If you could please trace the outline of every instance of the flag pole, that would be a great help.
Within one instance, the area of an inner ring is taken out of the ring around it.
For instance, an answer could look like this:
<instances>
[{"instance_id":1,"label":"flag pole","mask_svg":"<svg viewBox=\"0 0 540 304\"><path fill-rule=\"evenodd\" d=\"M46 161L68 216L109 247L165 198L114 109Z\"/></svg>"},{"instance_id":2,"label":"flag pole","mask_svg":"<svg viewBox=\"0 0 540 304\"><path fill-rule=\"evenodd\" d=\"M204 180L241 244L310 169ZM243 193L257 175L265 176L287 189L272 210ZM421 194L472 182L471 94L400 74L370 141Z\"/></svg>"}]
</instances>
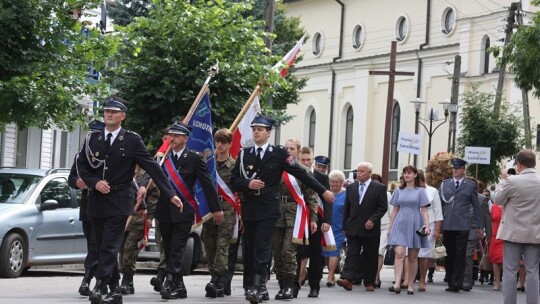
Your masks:
<instances>
[{"instance_id":1,"label":"flag pole","mask_svg":"<svg viewBox=\"0 0 540 304\"><path fill-rule=\"evenodd\" d=\"M249 108L253 102L255 98L255 97L259 95L261 91L261 85L262 84L258 83L255 89L252 93L248 100L246 102L242 109L239 113L229 129L229 131L233 132L238 125L240 121Z\"/></svg>"}]
</instances>

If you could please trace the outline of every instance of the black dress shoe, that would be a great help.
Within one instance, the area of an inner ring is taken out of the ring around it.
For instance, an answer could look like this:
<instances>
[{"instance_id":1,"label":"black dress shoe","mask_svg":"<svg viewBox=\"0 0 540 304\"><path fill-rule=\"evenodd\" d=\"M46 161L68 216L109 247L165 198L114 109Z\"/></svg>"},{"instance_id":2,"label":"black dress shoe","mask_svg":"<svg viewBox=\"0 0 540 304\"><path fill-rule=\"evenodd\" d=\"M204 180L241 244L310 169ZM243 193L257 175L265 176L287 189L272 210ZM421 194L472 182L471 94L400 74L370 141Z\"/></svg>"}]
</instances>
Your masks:
<instances>
[{"instance_id":1,"label":"black dress shoe","mask_svg":"<svg viewBox=\"0 0 540 304\"><path fill-rule=\"evenodd\" d=\"M467 286L463 286L462 288L461 286L461 290L468 292L473 288Z\"/></svg>"},{"instance_id":2,"label":"black dress shoe","mask_svg":"<svg viewBox=\"0 0 540 304\"><path fill-rule=\"evenodd\" d=\"M104 299L103 298L102 304L123 304L122 293L119 287L118 286L116 287L111 289L111 293L110 291Z\"/></svg>"},{"instance_id":3,"label":"black dress shoe","mask_svg":"<svg viewBox=\"0 0 540 304\"><path fill-rule=\"evenodd\" d=\"M81 296L89 296L90 294L90 281L83 279L83 281L82 281L78 291Z\"/></svg>"},{"instance_id":4,"label":"black dress shoe","mask_svg":"<svg viewBox=\"0 0 540 304\"><path fill-rule=\"evenodd\" d=\"M207 284L206 285L205 289L206 293L205 297L214 298L216 298L218 293L217 286L212 282L211 282Z\"/></svg>"},{"instance_id":5,"label":"black dress shoe","mask_svg":"<svg viewBox=\"0 0 540 304\"><path fill-rule=\"evenodd\" d=\"M445 289L445 291L450 292L456 292L456 293L460 291L460 288L458 287L449 287Z\"/></svg>"},{"instance_id":6,"label":"black dress shoe","mask_svg":"<svg viewBox=\"0 0 540 304\"><path fill-rule=\"evenodd\" d=\"M308 295L308 297L313 298L317 298L319 294L319 291L315 289L311 288L313 289L310 289L310 291Z\"/></svg>"}]
</instances>

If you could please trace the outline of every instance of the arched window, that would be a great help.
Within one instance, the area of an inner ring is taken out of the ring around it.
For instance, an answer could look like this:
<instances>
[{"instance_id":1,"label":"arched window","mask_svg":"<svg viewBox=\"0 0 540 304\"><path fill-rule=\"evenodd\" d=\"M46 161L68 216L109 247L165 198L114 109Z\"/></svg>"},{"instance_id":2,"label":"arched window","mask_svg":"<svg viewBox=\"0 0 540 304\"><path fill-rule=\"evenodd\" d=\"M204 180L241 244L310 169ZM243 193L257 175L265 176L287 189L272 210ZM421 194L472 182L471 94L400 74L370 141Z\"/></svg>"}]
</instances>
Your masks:
<instances>
[{"instance_id":1,"label":"arched window","mask_svg":"<svg viewBox=\"0 0 540 304\"><path fill-rule=\"evenodd\" d=\"M314 150L315 139L316 129L316 114L314 109L312 109L309 118L309 131L308 146L312 149Z\"/></svg>"},{"instance_id":2,"label":"arched window","mask_svg":"<svg viewBox=\"0 0 540 304\"><path fill-rule=\"evenodd\" d=\"M480 71L481 73L485 74L489 73L489 56L490 40L488 36L486 34L482 40L481 55L482 57L480 61L481 66Z\"/></svg>"},{"instance_id":3,"label":"arched window","mask_svg":"<svg viewBox=\"0 0 540 304\"><path fill-rule=\"evenodd\" d=\"M345 142L344 157L344 161L343 168L347 169L351 169L352 155L353 132L354 113L353 112L352 106L350 106L347 111L346 115L345 132Z\"/></svg>"},{"instance_id":4,"label":"arched window","mask_svg":"<svg viewBox=\"0 0 540 304\"><path fill-rule=\"evenodd\" d=\"M398 152L397 150L398 138L400 130L400 120L401 112L400 107L398 102L394 100L394 105L392 115L391 136L391 140L390 163L390 169L398 169Z\"/></svg>"}]
</instances>

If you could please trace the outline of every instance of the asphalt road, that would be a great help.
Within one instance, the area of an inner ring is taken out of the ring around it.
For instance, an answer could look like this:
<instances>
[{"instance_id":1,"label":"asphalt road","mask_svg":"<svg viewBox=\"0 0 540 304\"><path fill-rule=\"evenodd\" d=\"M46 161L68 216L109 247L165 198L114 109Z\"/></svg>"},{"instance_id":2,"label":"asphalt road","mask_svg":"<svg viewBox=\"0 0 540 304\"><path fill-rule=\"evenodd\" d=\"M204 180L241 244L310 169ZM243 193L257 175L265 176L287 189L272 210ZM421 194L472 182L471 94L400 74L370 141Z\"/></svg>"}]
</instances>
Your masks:
<instances>
[{"instance_id":1,"label":"asphalt road","mask_svg":"<svg viewBox=\"0 0 540 304\"><path fill-rule=\"evenodd\" d=\"M383 287L373 292L366 292L362 286L354 286L353 291L347 291L337 286L329 288L325 286L325 275L323 279L319 299L307 298L309 288L305 286L300 290L299 297L291 302L298 303L338 303L342 304L353 303L379 304L394 303L425 303L480 304L484 303L491 304L502 303L502 292L494 291L490 285L476 285L471 292L449 293L444 291L446 286L443 282L444 273L440 272L435 273L435 283L428 284L426 292L417 292L413 295L408 295L403 292L398 295L389 292L388 288L393 280L393 268L385 268L382 272ZM37 303L41 304L56 303L89 303L87 298L79 296L77 292L84 271L79 268L48 268L44 269L30 269L25 276L15 279L0 279L0 304L16 304ZM188 298L181 300L171 300L167 302L202 303L249 303L243 298L242 279L241 272L234 276L232 287L232 295L224 298L210 299L204 297L205 293L204 288L209 279L208 273L200 269L193 274L184 278L188 292ZM140 269L134 277L136 294L124 296L124 303L162 303L168 301L161 299L160 295L153 290L149 283L151 277L155 275L155 269ZM278 288L274 275L267 285L271 295L271 299L268 303L280 303L273 298ZM519 292L517 303L525 303L525 294Z\"/></svg>"}]
</instances>

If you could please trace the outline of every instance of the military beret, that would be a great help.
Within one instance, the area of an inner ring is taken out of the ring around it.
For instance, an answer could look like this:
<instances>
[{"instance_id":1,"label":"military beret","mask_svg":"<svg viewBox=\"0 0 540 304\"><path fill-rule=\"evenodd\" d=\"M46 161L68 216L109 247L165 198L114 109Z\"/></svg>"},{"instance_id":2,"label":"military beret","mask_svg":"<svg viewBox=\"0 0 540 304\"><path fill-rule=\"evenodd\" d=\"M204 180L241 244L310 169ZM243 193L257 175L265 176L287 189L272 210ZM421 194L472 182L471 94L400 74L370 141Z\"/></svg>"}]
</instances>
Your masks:
<instances>
[{"instance_id":1,"label":"military beret","mask_svg":"<svg viewBox=\"0 0 540 304\"><path fill-rule=\"evenodd\" d=\"M272 129L273 126L275 122L276 121L267 116L261 114L257 114L257 115L253 120L251 123L250 127L264 127L270 129Z\"/></svg>"},{"instance_id":2,"label":"military beret","mask_svg":"<svg viewBox=\"0 0 540 304\"><path fill-rule=\"evenodd\" d=\"M320 155L322 156L317 156L313 159L315 159L315 163L319 165L328 166L330 163L330 159L328 157L324 156Z\"/></svg>"},{"instance_id":3,"label":"military beret","mask_svg":"<svg viewBox=\"0 0 540 304\"><path fill-rule=\"evenodd\" d=\"M453 158L451 162L453 168L459 168L464 167L467 163L468 162L464 160L459 158Z\"/></svg>"},{"instance_id":4,"label":"military beret","mask_svg":"<svg viewBox=\"0 0 540 304\"><path fill-rule=\"evenodd\" d=\"M182 122L176 122L171 126L169 130L169 134L176 134L189 136L192 129L192 127Z\"/></svg>"}]
</instances>

